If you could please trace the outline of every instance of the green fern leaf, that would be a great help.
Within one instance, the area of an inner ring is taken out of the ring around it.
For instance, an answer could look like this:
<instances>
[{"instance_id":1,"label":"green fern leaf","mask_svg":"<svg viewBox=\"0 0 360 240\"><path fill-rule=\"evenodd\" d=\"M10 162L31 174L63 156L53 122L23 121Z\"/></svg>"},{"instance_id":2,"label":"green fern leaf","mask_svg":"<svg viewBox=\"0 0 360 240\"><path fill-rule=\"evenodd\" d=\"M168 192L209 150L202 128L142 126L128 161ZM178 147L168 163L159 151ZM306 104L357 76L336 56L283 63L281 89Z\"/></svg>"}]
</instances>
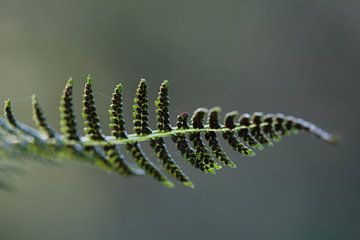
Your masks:
<instances>
[{"instance_id":1,"label":"green fern leaf","mask_svg":"<svg viewBox=\"0 0 360 240\"><path fill-rule=\"evenodd\" d=\"M149 126L149 115L148 86L145 79L141 79L136 91L133 107L133 134L127 134L123 113L122 84L117 84L112 95L109 112L111 136L103 135L93 93L93 81L89 75L84 86L82 115L84 120L84 137L79 134L73 106L73 79L68 79L60 101L60 133L50 126L36 96L32 97L33 118L38 130L32 128L18 121L14 116L10 100L5 101L4 110L4 119L0 117L0 160L22 156L29 156L42 159L75 159L95 166L106 171L113 172L123 176L133 176L147 174L168 187L175 186L153 161L149 159L142 149L140 144L147 141L153 150L160 164L167 173L187 187L195 187L192 182L175 161L167 147L165 139L170 138L183 158L192 166L206 173L214 174L224 166L232 168L237 167L224 150L222 141L218 139L218 134L222 135L226 143L237 152L244 156L251 157L255 156L254 150L261 150L265 147L270 147L285 137L302 132L307 132L324 141L331 144L338 144L338 137L323 130L312 123L299 118L282 114L267 114L256 112L252 114L242 114L239 119L236 111L225 114L223 125L220 121L220 107L215 107L210 109L200 108L194 111L190 121L188 113L184 112L178 115L175 128L171 125L170 118L169 82L166 80L161 84L155 104L156 110L156 131ZM131 155L135 163L126 160L121 152L122 145ZM1 180L0 186L7 186Z\"/></svg>"}]
</instances>

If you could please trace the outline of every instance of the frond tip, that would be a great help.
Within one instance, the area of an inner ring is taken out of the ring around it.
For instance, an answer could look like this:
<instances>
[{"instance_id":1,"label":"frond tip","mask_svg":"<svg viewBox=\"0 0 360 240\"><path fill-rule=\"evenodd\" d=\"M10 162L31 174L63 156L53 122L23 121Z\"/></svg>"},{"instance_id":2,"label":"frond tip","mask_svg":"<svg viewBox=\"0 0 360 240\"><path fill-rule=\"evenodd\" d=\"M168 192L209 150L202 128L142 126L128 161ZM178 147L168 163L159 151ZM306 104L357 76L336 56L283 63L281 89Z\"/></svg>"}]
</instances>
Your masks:
<instances>
[{"instance_id":1,"label":"frond tip","mask_svg":"<svg viewBox=\"0 0 360 240\"><path fill-rule=\"evenodd\" d=\"M156 114L156 131L149 126L149 111L148 86L145 79L141 79L136 91L133 107L133 134L128 134L125 127L125 120L123 113L122 84L116 85L111 100L109 111L111 137L103 134L96 108L93 93L93 81L89 74L86 80L83 95L83 107L82 112L85 136L81 136L77 128L77 123L73 105L73 79L68 80L60 100L60 133L50 126L36 96L32 96L33 119L39 130L34 129L18 121L13 113L10 100L5 101L4 110L4 119L0 117L0 159L5 154L22 154L27 153L41 157L61 159L65 156L69 159L77 159L96 166L107 171L116 173L123 176L133 176L145 173L168 187L175 186L153 161L146 155L141 146L141 142L149 142L161 166L167 173L185 186L194 188L194 184L175 161L167 147L166 138L170 138L183 158L192 166L206 173L214 174L224 166L236 169L236 164L229 157L223 147L225 143L245 157L251 157L256 156L254 150L261 150L272 146L286 136L301 132L307 132L328 143L335 144L339 143L339 138L303 119L278 113L263 113L243 114L239 117L236 111L226 113L222 122L220 118L221 107L214 107L210 109L200 108L196 109L189 122L189 114L185 112L178 115L175 127L171 126L170 115L169 83L166 79L161 85L155 102ZM126 160L121 151L122 146L130 153L134 162ZM223 137L224 142L218 138L218 134Z\"/></svg>"}]
</instances>

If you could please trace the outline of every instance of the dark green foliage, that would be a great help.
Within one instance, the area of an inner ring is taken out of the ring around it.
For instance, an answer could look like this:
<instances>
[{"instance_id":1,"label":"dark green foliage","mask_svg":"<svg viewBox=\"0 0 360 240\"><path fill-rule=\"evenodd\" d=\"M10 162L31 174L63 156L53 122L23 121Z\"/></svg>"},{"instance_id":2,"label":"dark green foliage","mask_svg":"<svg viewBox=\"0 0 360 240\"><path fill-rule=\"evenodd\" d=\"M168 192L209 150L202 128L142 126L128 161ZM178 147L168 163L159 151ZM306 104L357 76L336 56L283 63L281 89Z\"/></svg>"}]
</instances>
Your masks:
<instances>
[{"instance_id":1,"label":"dark green foliage","mask_svg":"<svg viewBox=\"0 0 360 240\"><path fill-rule=\"evenodd\" d=\"M158 96L155 102L156 109L157 129L161 131L171 131L172 129L170 122L169 103L169 99L168 92L169 84L167 80L166 80L161 84Z\"/></svg>"},{"instance_id":2,"label":"dark green foliage","mask_svg":"<svg viewBox=\"0 0 360 240\"><path fill-rule=\"evenodd\" d=\"M153 149L155 151L156 155L160 162L163 166L166 171L186 186L193 188L195 186L194 185L190 180L183 172L178 165L177 165L168 151L163 138L159 138L157 139L150 139L150 145Z\"/></svg>"},{"instance_id":3,"label":"dark green foliage","mask_svg":"<svg viewBox=\"0 0 360 240\"><path fill-rule=\"evenodd\" d=\"M149 109L147 94L147 84L145 79L141 79L141 80L136 90L136 95L134 99L133 112L133 118L134 118L133 122L134 128L133 128L135 133L139 135L147 135L151 133L152 132L150 128L148 126L148 107Z\"/></svg>"},{"instance_id":4,"label":"dark green foliage","mask_svg":"<svg viewBox=\"0 0 360 240\"><path fill-rule=\"evenodd\" d=\"M90 76L87 76L87 81L85 85L83 97L83 111L82 113L84 121L84 126L85 124L84 131L86 136L95 141L101 141L105 140L101 132L100 122L97 113L95 105L92 87L92 80Z\"/></svg>"},{"instance_id":5,"label":"dark green foliage","mask_svg":"<svg viewBox=\"0 0 360 240\"><path fill-rule=\"evenodd\" d=\"M172 138L173 142L176 143L176 147L180 152L183 158L184 158L193 166L205 172L208 172L215 173L213 169L208 166L198 158L197 158L196 154L194 150L189 144L188 140L186 139L186 135L181 133L178 133L172 136ZM177 121L176 125L178 130L182 130L189 129L188 122L188 117L189 117L188 113L185 112L177 116Z\"/></svg>"},{"instance_id":6,"label":"dark green foliage","mask_svg":"<svg viewBox=\"0 0 360 240\"><path fill-rule=\"evenodd\" d=\"M110 128L112 131L112 136L116 139L127 139L128 135L125 128L125 121L123 115L122 92L122 85L120 84L116 86L116 87L112 96L110 108L109 112L110 118ZM131 153L135 160L137 165L142 169L149 175L161 182L166 186L173 187L173 183L168 180L146 156L141 149L140 144L134 141L126 143L126 147L127 151ZM134 118L139 117L141 121L136 121L137 119L134 120L134 126L138 123L140 128L136 128L140 131L136 134L141 134L141 127L142 125L141 120L141 116L134 116ZM139 109L145 105L140 104L139 101L135 100L136 103L140 105L134 106L134 110L136 107ZM146 84L144 79L139 84ZM147 111L145 114L147 115Z\"/></svg>"},{"instance_id":7,"label":"dark green foliage","mask_svg":"<svg viewBox=\"0 0 360 240\"><path fill-rule=\"evenodd\" d=\"M236 116L237 118L238 113L235 111L228 113L225 115L224 126L230 130L223 133L224 140L225 139L233 149L246 156L255 156L255 153L250 149L240 142L236 137L234 131L230 131L236 128L235 121Z\"/></svg>"},{"instance_id":8,"label":"dark green foliage","mask_svg":"<svg viewBox=\"0 0 360 240\"><path fill-rule=\"evenodd\" d=\"M102 134L98 116L95 105L92 87L92 78L88 75L87 77L83 95L83 108L82 114L84 121L84 128L85 136L94 141L106 141ZM86 152L91 154L96 160L96 165L109 171L115 169L111 161L114 161L114 157L115 151L111 146L106 145L104 148L105 154L101 148L94 146L85 146L84 149Z\"/></svg>"},{"instance_id":9,"label":"dark green foliage","mask_svg":"<svg viewBox=\"0 0 360 240\"><path fill-rule=\"evenodd\" d=\"M13 114L11 105L11 101L9 99L5 101L4 108L4 115L7 120L9 123L11 125L16 128L20 127L19 126L18 122L14 115Z\"/></svg>"},{"instance_id":10,"label":"dark green foliage","mask_svg":"<svg viewBox=\"0 0 360 240\"><path fill-rule=\"evenodd\" d=\"M109 126L111 130L112 135L116 138L127 138L127 134L125 130L125 122L123 117L122 102L122 87L119 83L116 87L112 96L110 108L109 113L110 118L110 122ZM116 145L106 145L105 148L110 161L121 175L132 175L136 173L129 165L124 158L119 152Z\"/></svg>"},{"instance_id":11,"label":"dark green foliage","mask_svg":"<svg viewBox=\"0 0 360 240\"><path fill-rule=\"evenodd\" d=\"M253 114L244 114L237 120L238 112L227 113L224 118L224 123L220 124L220 107L215 107L209 110L201 107L194 112L189 125L189 114L183 112L177 116L176 127L171 127L169 108L169 84L167 80L162 83L155 103L156 111L156 130L152 130L149 125L149 103L147 93L148 87L145 80L141 79L136 91L133 108L133 126L134 134L127 134L123 113L122 84L117 85L112 95L111 104L109 109L111 136L106 136L102 132L98 115L96 110L92 86L92 79L88 75L84 90L83 99L84 138L78 133L72 98L73 90L73 81L69 79L62 94L60 104L60 119L61 135L54 130L48 123L36 97L32 97L33 117L39 131L19 122L15 117L12 110L10 100L5 101L4 112L5 119L0 118L0 153L10 155L27 154L41 158L56 159L78 159L115 173L126 176L139 175L144 172L170 188L173 184L144 153L140 145L141 142L148 141L163 168L173 177L186 186L193 188L193 184L176 163L167 148L164 138L169 137L175 144L182 157L194 167L206 173L214 173L221 168L220 163L227 167L236 168L235 163L229 159L222 146L223 142L218 139L217 134L221 134L228 145L245 156L256 156L252 149L263 149L263 146L271 146L286 136L303 131L309 133L326 142L333 144L338 142L337 136L332 135L311 123L301 119L281 114L265 114L257 112ZM138 168L134 167L130 161L126 161L120 150L120 146L125 146L126 150L130 153Z\"/></svg>"},{"instance_id":12,"label":"dark green foliage","mask_svg":"<svg viewBox=\"0 0 360 240\"><path fill-rule=\"evenodd\" d=\"M122 85L118 84L115 88L113 93L112 96L110 108L109 112L110 118L110 124L109 126L111 130L111 133L113 137L122 139L127 138L127 133L125 127L125 121L123 115L122 93Z\"/></svg>"},{"instance_id":13,"label":"dark green foliage","mask_svg":"<svg viewBox=\"0 0 360 240\"><path fill-rule=\"evenodd\" d=\"M239 129L238 133L239 137L243 139L243 141L249 145L251 147L261 150L263 149L262 145L254 138L250 132L251 121L251 117L250 115L246 113L247 114L242 114L239 120L240 126L244 126L244 128ZM272 128L272 125L269 125L271 131Z\"/></svg>"},{"instance_id":14,"label":"dark green foliage","mask_svg":"<svg viewBox=\"0 0 360 240\"><path fill-rule=\"evenodd\" d=\"M64 90L62 95L61 98L59 110L60 110L60 122L61 132L63 136L64 140L71 142L76 142L76 143L80 141L80 139L77 128L76 119L74 112L73 103L73 80L70 78L67 83Z\"/></svg>"},{"instance_id":15,"label":"dark green foliage","mask_svg":"<svg viewBox=\"0 0 360 240\"><path fill-rule=\"evenodd\" d=\"M48 124L43 112L35 95L33 95L32 98L33 117L33 119L40 130L44 132L49 139L55 139L56 135L57 135L54 129Z\"/></svg>"},{"instance_id":16,"label":"dark green foliage","mask_svg":"<svg viewBox=\"0 0 360 240\"><path fill-rule=\"evenodd\" d=\"M19 123L13 114L13 113L10 100L9 99L5 101L4 110L4 115L10 125L17 130L18 130L18 135L21 135L21 138L29 138L33 139L33 140L35 144L40 145L44 144L44 142L39 133L35 130L25 125L20 122Z\"/></svg>"},{"instance_id":17,"label":"dark green foliage","mask_svg":"<svg viewBox=\"0 0 360 240\"><path fill-rule=\"evenodd\" d=\"M279 135L276 131L274 127L274 114L266 114L264 117L263 121L262 130L267 137L271 139L271 140L276 142L280 141L281 137Z\"/></svg>"},{"instance_id":18,"label":"dark green foliage","mask_svg":"<svg viewBox=\"0 0 360 240\"><path fill-rule=\"evenodd\" d=\"M212 131L209 131L205 133L205 139L207 140L210 147L215 157L222 163L226 166L233 168L235 168L236 164L229 159L229 158L219 143L217 137L216 132ZM219 129L221 126L219 120L219 114L221 109L219 107L215 107L209 110L208 119L209 127L212 129Z\"/></svg>"},{"instance_id":19,"label":"dark green foliage","mask_svg":"<svg viewBox=\"0 0 360 240\"><path fill-rule=\"evenodd\" d=\"M270 146L268 147L272 146L272 142L266 137L262 130L261 125L263 122L263 113L255 112L252 116L251 120L252 126L251 128L250 126L250 132L251 134L260 144Z\"/></svg>"},{"instance_id":20,"label":"dark green foliage","mask_svg":"<svg viewBox=\"0 0 360 240\"><path fill-rule=\"evenodd\" d=\"M163 138L159 137L150 139L150 145L153 149L158 159L166 171L186 186L190 187L194 187L193 183L190 180L182 171L179 167L175 162L172 157L168 151ZM134 117L134 130L139 128L135 124L139 124L141 121L141 133L139 134L146 135L153 133L151 129L148 125L148 104L147 89L147 85L146 80L142 79L139 84L134 101L135 119ZM155 104L157 108L156 114L157 112L158 127L163 128L159 130L171 130L165 128L167 127L171 128L168 123L169 119L168 104L169 104L167 94L167 84L166 82L161 85L157 100ZM139 117L137 113L141 113Z\"/></svg>"},{"instance_id":21,"label":"dark green foliage","mask_svg":"<svg viewBox=\"0 0 360 240\"><path fill-rule=\"evenodd\" d=\"M189 135L189 139L193 142L193 147L195 148L197 156L203 163L211 169L219 170L222 166L218 165L212 157L210 152L206 146L205 145L201 137L201 133L199 132L194 132ZM204 127L204 119L206 115L207 111L207 109L203 108L198 108L194 113L191 119L192 125L194 129L203 129Z\"/></svg>"},{"instance_id":22,"label":"dark green foliage","mask_svg":"<svg viewBox=\"0 0 360 240\"><path fill-rule=\"evenodd\" d=\"M274 117L274 130L280 135L285 136L287 132L287 131L284 124L285 122L285 115L281 114L276 114Z\"/></svg>"},{"instance_id":23,"label":"dark green foliage","mask_svg":"<svg viewBox=\"0 0 360 240\"><path fill-rule=\"evenodd\" d=\"M83 101L83 110L84 126L85 135L92 140L97 141L106 141L101 131L100 122L97 113L93 93L92 84L92 80L90 76L87 76L87 81L84 88ZM105 157L101 150L93 146L87 146L86 150L91 152L108 168L112 168L120 174L125 175L131 175L134 173L127 164L115 145L113 144L108 144L104 146Z\"/></svg>"},{"instance_id":24,"label":"dark green foliage","mask_svg":"<svg viewBox=\"0 0 360 240\"><path fill-rule=\"evenodd\" d=\"M146 173L154 178L166 186L170 188L174 186L174 184L165 177L157 168L146 156L142 150L139 144L140 143L135 143L131 144L127 144L127 150L131 153L139 167L141 167Z\"/></svg>"},{"instance_id":25,"label":"dark green foliage","mask_svg":"<svg viewBox=\"0 0 360 240\"><path fill-rule=\"evenodd\" d=\"M159 137L159 138L150 139L150 145L154 150L158 158L166 170L168 172L174 177L181 182L186 186L193 188L194 184L190 180L183 172L180 168L175 162L168 151L163 138ZM170 122L169 106L168 87L168 81L165 80L161 85L158 95L156 102L155 100L156 112L157 126L160 131L171 131L172 129Z\"/></svg>"},{"instance_id":26,"label":"dark green foliage","mask_svg":"<svg viewBox=\"0 0 360 240\"><path fill-rule=\"evenodd\" d=\"M112 165L116 172L120 173L119 174L127 176L135 174L128 164L126 162L124 158L119 152L116 145L109 144L109 145L104 146L104 151L105 149L106 154L111 165Z\"/></svg>"}]
</instances>

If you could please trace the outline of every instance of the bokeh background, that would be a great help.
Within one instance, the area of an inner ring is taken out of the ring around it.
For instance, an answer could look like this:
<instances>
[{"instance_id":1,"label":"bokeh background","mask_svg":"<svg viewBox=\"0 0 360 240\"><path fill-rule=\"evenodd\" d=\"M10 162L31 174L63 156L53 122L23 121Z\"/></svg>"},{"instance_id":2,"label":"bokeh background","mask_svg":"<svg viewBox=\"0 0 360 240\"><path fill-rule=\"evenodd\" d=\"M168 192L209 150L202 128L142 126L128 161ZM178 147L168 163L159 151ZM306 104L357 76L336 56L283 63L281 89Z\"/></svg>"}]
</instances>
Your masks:
<instances>
[{"instance_id":1,"label":"bokeh background","mask_svg":"<svg viewBox=\"0 0 360 240\"><path fill-rule=\"evenodd\" d=\"M255 159L245 159L226 147L234 162L238 163L238 169L224 169L215 176L209 176L190 168L175 151L174 157L196 184L195 191L178 185L175 189L168 190L149 177L127 179L86 166L70 163L56 167L33 164L27 167L26 173L16 179L14 192L0 192L0 239L128 239L360 239L360 169L358 145L359 134L360 18L360 2L355 0L281 1L210 1L140 0L98 1L0 0L0 99L11 98L18 118L31 125L30 96L35 92L40 100L50 122L58 129L58 110L59 98L67 78L71 76L75 79L76 109L80 120L82 86L88 73L93 74L96 98L104 132L108 134L107 121L107 110L113 86L121 81L125 87L125 100L127 127L131 129L131 106L136 86L140 78L147 78L152 102L162 80L169 79L171 85L172 117L183 111L192 111L197 107L222 106L224 111L238 110L242 112L281 112L303 117L316 123L328 130L343 134L344 140L340 146L334 147L320 142L312 136L302 135L284 140L272 148L258 153Z\"/></svg>"}]
</instances>

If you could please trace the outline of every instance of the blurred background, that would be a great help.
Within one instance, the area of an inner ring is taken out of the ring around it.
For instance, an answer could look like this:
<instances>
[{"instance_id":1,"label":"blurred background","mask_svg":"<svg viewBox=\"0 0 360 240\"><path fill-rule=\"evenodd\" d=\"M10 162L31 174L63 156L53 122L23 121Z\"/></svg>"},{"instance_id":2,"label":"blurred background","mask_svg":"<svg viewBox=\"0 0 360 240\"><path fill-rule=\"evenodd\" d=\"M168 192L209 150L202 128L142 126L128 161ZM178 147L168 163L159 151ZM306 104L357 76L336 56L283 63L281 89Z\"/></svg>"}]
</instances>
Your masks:
<instances>
[{"instance_id":1,"label":"blurred background","mask_svg":"<svg viewBox=\"0 0 360 240\"><path fill-rule=\"evenodd\" d=\"M96 1L0 0L0 100L12 98L15 115L28 124L32 124L30 95L36 93L50 122L58 129L58 105L63 86L70 75L75 81L75 99L77 115L80 121L82 88L87 74L93 74L97 105L104 131L108 134L107 110L113 88L118 82L124 85L125 112L129 131L131 127L131 107L135 89L140 78L147 78L150 88L150 100L154 101L160 83L165 79L170 80L171 110L172 118L182 111L192 112L197 107L221 106L224 112L234 110L241 112L281 112L305 118L328 130L343 134L344 142L339 146L330 146L306 134L287 139L271 148L258 153L255 159L246 159L226 147L227 152L238 165L237 169L223 169L214 177L193 169L173 150L173 156L196 184L195 191L177 184L175 189L167 189L149 177L127 179L86 166L70 163L55 167L31 163L26 173L16 179L14 192L0 192L0 240L17 239L190 239L360 239L360 166L358 153L359 115L360 2L348 0L288 1L202 1L148 1L128 0ZM150 157L155 160L154 154L143 144ZM149 115L154 119L154 111Z\"/></svg>"}]
</instances>

